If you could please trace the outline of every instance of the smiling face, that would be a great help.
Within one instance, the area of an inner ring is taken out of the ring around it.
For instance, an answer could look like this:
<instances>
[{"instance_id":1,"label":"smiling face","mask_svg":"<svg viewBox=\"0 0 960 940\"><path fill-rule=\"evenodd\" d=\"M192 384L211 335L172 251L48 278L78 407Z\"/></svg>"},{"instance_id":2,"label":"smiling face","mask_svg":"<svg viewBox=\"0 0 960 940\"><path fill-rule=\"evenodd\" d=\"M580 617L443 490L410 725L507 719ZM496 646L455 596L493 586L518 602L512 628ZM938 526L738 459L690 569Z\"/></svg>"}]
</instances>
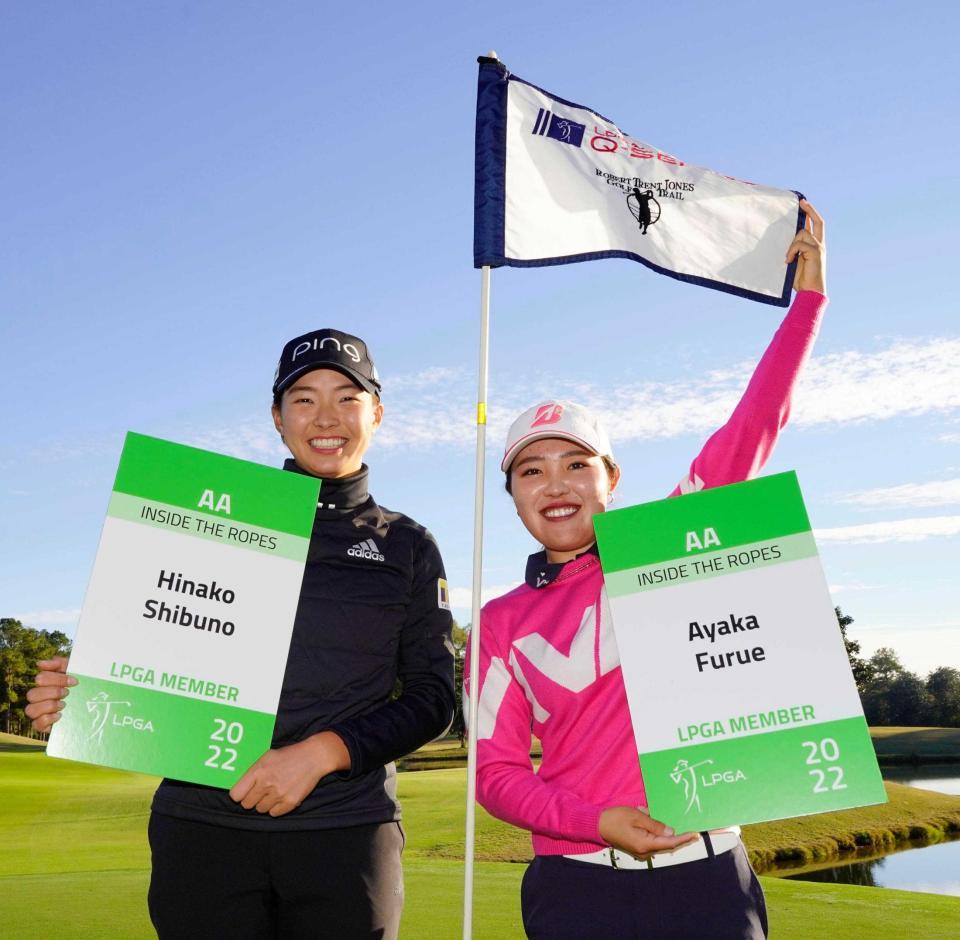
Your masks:
<instances>
[{"instance_id":1,"label":"smiling face","mask_svg":"<svg viewBox=\"0 0 960 940\"><path fill-rule=\"evenodd\" d=\"M361 468L363 457L382 418L383 406L369 393L355 385L341 372L329 369L317 369L299 377L283 393L279 407L274 406L272 410L275 425L298 465L314 476L332 478L348 476Z\"/></svg>"},{"instance_id":2,"label":"smiling face","mask_svg":"<svg viewBox=\"0 0 960 940\"><path fill-rule=\"evenodd\" d=\"M568 440L548 438L530 444L517 454L510 468L511 490L519 516L527 530L546 548L548 562L563 562L569 560L588 548L595 540L592 519L594 514L605 510L609 497L619 481L619 468L609 471L601 457Z\"/></svg>"}]
</instances>

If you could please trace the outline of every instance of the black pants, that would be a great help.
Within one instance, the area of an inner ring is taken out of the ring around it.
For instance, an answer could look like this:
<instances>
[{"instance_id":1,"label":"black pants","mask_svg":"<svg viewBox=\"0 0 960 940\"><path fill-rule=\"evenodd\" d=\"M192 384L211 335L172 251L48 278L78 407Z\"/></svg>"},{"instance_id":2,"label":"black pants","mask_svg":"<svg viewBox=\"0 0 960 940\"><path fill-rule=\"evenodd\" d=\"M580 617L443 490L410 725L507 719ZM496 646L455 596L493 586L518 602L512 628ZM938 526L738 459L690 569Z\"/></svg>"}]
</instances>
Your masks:
<instances>
[{"instance_id":1,"label":"black pants","mask_svg":"<svg viewBox=\"0 0 960 940\"><path fill-rule=\"evenodd\" d=\"M338 940L389 940L397 937L403 902L403 880L401 857L404 839L399 823L393 822L337 829L288 832L247 831L152 814L148 830L153 864L148 900L150 916L161 940L194 940L198 937L261 940L272 938L334 938Z\"/></svg>"},{"instance_id":2,"label":"black pants","mask_svg":"<svg viewBox=\"0 0 960 940\"><path fill-rule=\"evenodd\" d=\"M523 924L529 938L556 940L634 940L641 937L656 940L750 940L767 937L767 915L762 891L742 846L713 857L654 870L620 870L557 856L537 856L524 875L521 893Z\"/></svg>"}]
</instances>

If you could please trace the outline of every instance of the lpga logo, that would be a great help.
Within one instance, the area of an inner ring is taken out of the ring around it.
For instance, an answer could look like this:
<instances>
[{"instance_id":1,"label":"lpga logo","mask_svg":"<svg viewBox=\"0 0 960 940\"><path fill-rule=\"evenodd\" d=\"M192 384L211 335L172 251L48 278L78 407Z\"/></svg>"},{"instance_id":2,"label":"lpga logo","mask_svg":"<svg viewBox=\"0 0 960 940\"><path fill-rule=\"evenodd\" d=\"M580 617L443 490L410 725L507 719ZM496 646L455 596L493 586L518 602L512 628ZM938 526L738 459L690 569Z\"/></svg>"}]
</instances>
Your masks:
<instances>
[{"instance_id":1,"label":"lpga logo","mask_svg":"<svg viewBox=\"0 0 960 940\"><path fill-rule=\"evenodd\" d=\"M99 692L90 700L86 702L88 712L93 716L88 740L92 740L102 744L104 730L108 723L120 727L131 727L138 731L148 731L153 732L154 728L151 721L128 715L121 716L114 711L114 706L125 706L130 707L132 703L127 701L111 700L107 692Z\"/></svg>"},{"instance_id":2,"label":"lpga logo","mask_svg":"<svg viewBox=\"0 0 960 940\"><path fill-rule=\"evenodd\" d=\"M684 813L688 813L695 807L698 812L702 811L700 799L702 789L712 787L721 784L729 784L748 779L742 770L732 770L697 773L698 769L714 763L713 759L706 759L692 765L685 759L679 759L670 774L670 778L674 783L683 787L684 797L687 803Z\"/></svg>"},{"instance_id":3,"label":"lpga logo","mask_svg":"<svg viewBox=\"0 0 960 940\"><path fill-rule=\"evenodd\" d=\"M100 692L86 703L88 712L94 715L89 739L94 740L98 743L102 743L103 732L114 705L130 706L130 702L111 701L106 692Z\"/></svg>"},{"instance_id":4,"label":"lpga logo","mask_svg":"<svg viewBox=\"0 0 960 940\"><path fill-rule=\"evenodd\" d=\"M698 767L714 763L710 759L691 765L684 759L679 759L670 775L671 780L676 784L682 784L684 792L684 797L688 802L684 813L688 813L695 806L697 811L701 811L700 799L696 771Z\"/></svg>"},{"instance_id":5,"label":"lpga logo","mask_svg":"<svg viewBox=\"0 0 960 940\"><path fill-rule=\"evenodd\" d=\"M532 135L545 136L576 147L581 147L583 137L586 126L562 117L549 110L540 108L532 131Z\"/></svg>"}]
</instances>

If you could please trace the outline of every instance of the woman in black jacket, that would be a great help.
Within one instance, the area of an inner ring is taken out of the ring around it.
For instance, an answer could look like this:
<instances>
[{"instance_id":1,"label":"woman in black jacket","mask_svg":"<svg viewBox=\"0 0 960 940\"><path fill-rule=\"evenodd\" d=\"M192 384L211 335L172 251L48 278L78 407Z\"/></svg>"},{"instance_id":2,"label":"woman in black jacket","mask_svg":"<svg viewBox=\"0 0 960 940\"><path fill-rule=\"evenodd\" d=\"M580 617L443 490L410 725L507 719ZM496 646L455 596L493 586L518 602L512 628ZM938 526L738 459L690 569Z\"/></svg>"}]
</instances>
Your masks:
<instances>
[{"instance_id":1,"label":"woman in black jacket","mask_svg":"<svg viewBox=\"0 0 960 940\"><path fill-rule=\"evenodd\" d=\"M451 621L442 561L432 536L409 517L379 507L367 491L368 469L362 460L383 417L378 375L363 340L336 330L324 329L291 340L283 349L273 387L273 421L291 455L284 468L323 479L271 747L228 791L165 779L154 796L149 831L153 863L149 897L150 915L161 939L202 936L367 938L397 936L403 900L400 817L393 760L445 732L454 710ZM59 718L67 688L76 683L62 658L43 662L26 711L38 731L47 731ZM398 678L403 691L391 697Z\"/></svg>"}]
</instances>

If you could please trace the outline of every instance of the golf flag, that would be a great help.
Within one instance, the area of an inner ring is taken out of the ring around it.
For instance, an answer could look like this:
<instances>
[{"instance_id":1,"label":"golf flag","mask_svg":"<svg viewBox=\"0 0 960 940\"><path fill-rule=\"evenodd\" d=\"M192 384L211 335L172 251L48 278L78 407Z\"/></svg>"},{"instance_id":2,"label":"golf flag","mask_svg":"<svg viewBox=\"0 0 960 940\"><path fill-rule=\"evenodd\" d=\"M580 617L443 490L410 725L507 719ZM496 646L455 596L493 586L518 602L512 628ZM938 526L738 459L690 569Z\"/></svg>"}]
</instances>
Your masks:
<instances>
[{"instance_id":1,"label":"golf flag","mask_svg":"<svg viewBox=\"0 0 960 940\"><path fill-rule=\"evenodd\" d=\"M753 184L684 161L623 132L615 123L589 108L564 100L511 74L498 59L480 57L476 123L474 266L541 266L615 257L633 259L661 274L777 306L788 306L796 266L783 263L787 248L805 221L797 192Z\"/></svg>"}]
</instances>

